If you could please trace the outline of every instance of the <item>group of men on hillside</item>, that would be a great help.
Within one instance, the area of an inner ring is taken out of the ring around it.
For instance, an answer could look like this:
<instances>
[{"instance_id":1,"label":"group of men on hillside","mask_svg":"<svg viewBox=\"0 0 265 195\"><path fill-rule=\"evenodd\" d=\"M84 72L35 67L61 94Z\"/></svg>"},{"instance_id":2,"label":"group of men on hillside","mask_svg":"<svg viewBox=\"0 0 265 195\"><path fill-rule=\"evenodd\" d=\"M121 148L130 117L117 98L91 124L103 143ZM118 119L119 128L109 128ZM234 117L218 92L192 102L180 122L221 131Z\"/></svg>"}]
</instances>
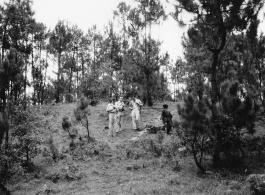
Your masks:
<instances>
[{"instance_id":1,"label":"group of men on hillside","mask_svg":"<svg viewBox=\"0 0 265 195\"><path fill-rule=\"evenodd\" d=\"M115 97L112 97L110 101L107 106L106 111L108 112L109 122L109 136L113 137L117 135L115 134L121 131L122 131L122 118L124 115L125 108L125 104L123 98L121 96L117 102L115 102ZM132 122L132 126L135 131L139 131L139 129L140 111L143 104L140 99L137 98L139 97L134 97L130 100L129 104L131 111ZM114 127L117 126L117 129Z\"/></svg>"},{"instance_id":2,"label":"group of men on hillside","mask_svg":"<svg viewBox=\"0 0 265 195\"><path fill-rule=\"evenodd\" d=\"M115 101L115 97L112 97L109 102L107 106L106 111L108 112L109 124L109 131L108 135L111 137L115 137L117 133L122 131L122 124L123 120L122 119L124 115L125 108L125 104L123 98L124 97L120 97L116 103ZM129 108L131 109L132 124L132 128L136 131L140 131L139 126L141 112L141 108L143 104L137 95L136 97L130 98L129 104ZM165 104L163 106L163 110L161 115L161 119L166 129L167 134L169 134L171 130L172 120L172 115L168 110L168 106L169 105ZM117 128L114 127L116 126Z\"/></svg>"}]
</instances>

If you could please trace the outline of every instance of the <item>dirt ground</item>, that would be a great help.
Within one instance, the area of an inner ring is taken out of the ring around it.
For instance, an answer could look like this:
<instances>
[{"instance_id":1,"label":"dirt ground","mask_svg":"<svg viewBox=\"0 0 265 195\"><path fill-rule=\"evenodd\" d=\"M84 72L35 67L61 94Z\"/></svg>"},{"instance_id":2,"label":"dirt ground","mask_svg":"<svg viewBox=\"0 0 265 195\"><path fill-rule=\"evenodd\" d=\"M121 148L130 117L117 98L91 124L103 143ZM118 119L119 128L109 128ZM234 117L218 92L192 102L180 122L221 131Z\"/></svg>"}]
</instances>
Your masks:
<instances>
[{"instance_id":1,"label":"dirt ground","mask_svg":"<svg viewBox=\"0 0 265 195\"><path fill-rule=\"evenodd\" d=\"M51 157L40 154L33 160L37 168L37 173L25 173L21 176L11 181L8 187L14 195L60 194L63 195L117 195L136 194L134 195L149 194L222 194L231 188L233 181L223 179L215 175L207 177L200 177L196 175L197 170L191 157L178 158L182 170L174 171L171 166L164 162L162 158L127 158L122 154L123 148L129 146L134 139L140 139L146 135L133 131L131 122L130 111L127 107L123 121L123 131L117 134L117 137L113 138L108 137L105 128L108 125L107 116L105 111L107 103L103 103L94 107L90 107L91 111L89 118L89 128L92 137L96 140L97 144L87 143L86 138L86 129L79 123L74 120L73 110L76 105L74 104L62 104L51 106L36 107L39 114L39 121L36 121L38 128L37 130L43 141L43 147L47 147L47 141L52 134L54 144L60 153L64 153L64 157L57 162L53 161ZM143 108L140 128L144 130L145 124L158 126L162 125L160 118L163 103L156 103L152 108L146 107ZM70 117L74 128L76 128L82 141L76 141L84 144L77 150L69 151L69 145L71 141L66 131L62 129L61 123L64 116ZM176 103L168 102L170 110L174 116L173 120L179 120L177 113ZM244 195L245 185L242 181L240 190ZM166 139L170 139L169 135L165 135ZM92 153L91 147L94 147Z\"/></svg>"}]
</instances>

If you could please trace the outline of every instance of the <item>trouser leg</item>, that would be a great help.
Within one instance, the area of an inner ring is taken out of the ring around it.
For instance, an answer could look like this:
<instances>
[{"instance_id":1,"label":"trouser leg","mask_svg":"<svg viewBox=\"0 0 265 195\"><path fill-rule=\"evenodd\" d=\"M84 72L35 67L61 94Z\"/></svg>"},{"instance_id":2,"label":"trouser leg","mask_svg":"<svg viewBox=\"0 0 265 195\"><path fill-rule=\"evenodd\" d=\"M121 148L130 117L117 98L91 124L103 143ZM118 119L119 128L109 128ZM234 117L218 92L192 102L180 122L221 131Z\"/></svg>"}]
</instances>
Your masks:
<instances>
[{"instance_id":1,"label":"trouser leg","mask_svg":"<svg viewBox=\"0 0 265 195\"><path fill-rule=\"evenodd\" d=\"M118 112L117 117L117 132L118 132L122 130L122 112Z\"/></svg>"},{"instance_id":2,"label":"trouser leg","mask_svg":"<svg viewBox=\"0 0 265 195\"><path fill-rule=\"evenodd\" d=\"M116 124L116 116L117 118L116 114L113 114L112 128L112 136L115 137L116 135L116 126L115 128Z\"/></svg>"},{"instance_id":3,"label":"trouser leg","mask_svg":"<svg viewBox=\"0 0 265 195\"><path fill-rule=\"evenodd\" d=\"M109 136L113 137L116 136L115 124L116 120L116 115L114 113L110 113L109 116Z\"/></svg>"},{"instance_id":4,"label":"trouser leg","mask_svg":"<svg viewBox=\"0 0 265 195\"><path fill-rule=\"evenodd\" d=\"M136 120L135 110L133 110L131 115L132 117L132 126L135 131L137 129Z\"/></svg>"},{"instance_id":5,"label":"trouser leg","mask_svg":"<svg viewBox=\"0 0 265 195\"><path fill-rule=\"evenodd\" d=\"M109 114L109 129L108 136L112 136L112 114Z\"/></svg>"},{"instance_id":6,"label":"trouser leg","mask_svg":"<svg viewBox=\"0 0 265 195\"><path fill-rule=\"evenodd\" d=\"M140 111L138 110L136 110L135 115L135 119L136 129L139 129L140 121Z\"/></svg>"},{"instance_id":7,"label":"trouser leg","mask_svg":"<svg viewBox=\"0 0 265 195\"><path fill-rule=\"evenodd\" d=\"M167 134L169 134L171 131L171 124L167 124L167 128L166 126L167 130Z\"/></svg>"}]
</instances>

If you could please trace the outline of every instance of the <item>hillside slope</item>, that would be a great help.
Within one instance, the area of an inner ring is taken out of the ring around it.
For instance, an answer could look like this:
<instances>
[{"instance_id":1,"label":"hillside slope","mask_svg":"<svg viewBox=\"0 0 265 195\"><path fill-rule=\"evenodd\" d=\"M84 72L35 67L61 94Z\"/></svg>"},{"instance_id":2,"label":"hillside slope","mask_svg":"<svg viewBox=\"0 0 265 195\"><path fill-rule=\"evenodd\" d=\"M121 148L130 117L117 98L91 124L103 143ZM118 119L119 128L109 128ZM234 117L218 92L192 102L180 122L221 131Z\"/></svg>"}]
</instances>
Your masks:
<instances>
[{"instance_id":1,"label":"hillside slope","mask_svg":"<svg viewBox=\"0 0 265 195\"><path fill-rule=\"evenodd\" d=\"M74 120L73 110L76 104L61 104L53 106L44 106L40 108L35 108L39 114L37 124L39 134L43 140L42 148L49 148L49 139L52 137L54 145L58 150L61 155L60 160L55 162L50 156L43 153L34 159L34 163L36 166L36 173L26 173L12 181L9 187L14 195L58 194L65 195L81 195L96 194L100 195L149 194L223 194L228 189L231 182L214 175L205 178L196 175L196 168L191 157L181 157L175 156L169 161L159 151L159 147L164 147L163 143L156 145L152 141L158 139L157 135L144 135L139 136L139 132L133 131L131 127L130 110L127 107L124 119L124 130L114 138L109 138L104 127L108 125L107 116L105 111L106 102L95 107L90 107L91 111L89 118L89 127L91 134L95 141L88 142L86 138L86 129L79 123ZM156 103L153 108L144 107L142 113L141 128L144 128L145 124L161 126L160 116L162 109L162 103ZM78 130L78 135L75 139L73 148L69 148L71 141L67 132L62 129L61 124L63 116L70 116L74 129ZM176 103L168 103L174 117L178 121ZM163 139L173 143L173 138L167 135L163 135ZM130 140L135 137L140 138L135 142ZM149 146L145 143L153 143Z\"/></svg>"}]
</instances>

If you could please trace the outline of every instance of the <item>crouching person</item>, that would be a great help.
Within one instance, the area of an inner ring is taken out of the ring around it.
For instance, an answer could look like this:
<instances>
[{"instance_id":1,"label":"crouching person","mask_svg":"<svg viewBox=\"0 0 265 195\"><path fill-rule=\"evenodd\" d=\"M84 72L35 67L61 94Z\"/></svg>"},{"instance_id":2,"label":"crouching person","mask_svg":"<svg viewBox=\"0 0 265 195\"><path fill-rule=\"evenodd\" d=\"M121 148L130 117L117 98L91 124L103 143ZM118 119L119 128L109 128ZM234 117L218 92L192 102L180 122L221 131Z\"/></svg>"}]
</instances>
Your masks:
<instances>
[{"instance_id":1,"label":"crouching person","mask_svg":"<svg viewBox=\"0 0 265 195\"><path fill-rule=\"evenodd\" d=\"M116 116L117 110L115 106L115 99L116 98L112 97L108 105L107 106L106 111L108 112L109 116L109 131L108 135L111 137L115 137L116 135L115 125L116 123Z\"/></svg>"}]
</instances>

